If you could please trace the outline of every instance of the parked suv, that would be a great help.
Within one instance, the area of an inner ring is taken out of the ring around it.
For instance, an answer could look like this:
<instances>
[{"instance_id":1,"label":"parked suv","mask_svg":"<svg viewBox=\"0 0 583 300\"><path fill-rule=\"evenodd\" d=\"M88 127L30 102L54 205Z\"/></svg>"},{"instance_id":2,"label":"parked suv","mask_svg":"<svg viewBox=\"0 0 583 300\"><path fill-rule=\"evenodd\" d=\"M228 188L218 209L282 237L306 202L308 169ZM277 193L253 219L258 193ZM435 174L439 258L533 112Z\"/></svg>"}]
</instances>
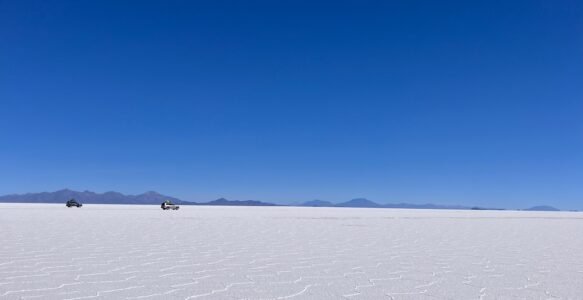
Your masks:
<instances>
[{"instance_id":1,"label":"parked suv","mask_svg":"<svg viewBox=\"0 0 583 300\"><path fill-rule=\"evenodd\" d=\"M82 207L82 204L78 202L74 199L72 199L66 202L66 206L70 208L71 207Z\"/></svg>"},{"instance_id":2,"label":"parked suv","mask_svg":"<svg viewBox=\"0 0 583 300\"><path fill-rule=\"evenodd\" d=\"M164 210L178 210L180 208L179 206L174 204L168 200L167 200L161 204L161 208Z\"/></svg>"}]
</instances>

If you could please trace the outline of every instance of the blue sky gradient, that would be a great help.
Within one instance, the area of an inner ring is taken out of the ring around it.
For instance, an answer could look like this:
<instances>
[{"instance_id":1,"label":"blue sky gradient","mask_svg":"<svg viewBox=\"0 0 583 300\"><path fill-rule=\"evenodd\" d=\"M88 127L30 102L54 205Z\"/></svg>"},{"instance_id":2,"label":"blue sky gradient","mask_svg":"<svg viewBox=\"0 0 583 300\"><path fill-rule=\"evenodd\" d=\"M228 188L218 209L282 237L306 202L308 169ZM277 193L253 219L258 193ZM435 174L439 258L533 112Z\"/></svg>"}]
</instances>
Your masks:
<instances>
[{"instance_id":1,"label":"blue sky gradient","mask_svg":"<svg viewBox=\"0 0 583 300\"><path fill-rule=\"evenodd\" d=\"M318 199L336 202L362 196L381 203L396 202L457 204L519 208L545 203L565 209L583 209L583 2L567 1L74 1L0 1L0 194L70 189L132 193L154 190L186 200L204 201L222 197L287 203Z\"/></svg>"}]
</instances>

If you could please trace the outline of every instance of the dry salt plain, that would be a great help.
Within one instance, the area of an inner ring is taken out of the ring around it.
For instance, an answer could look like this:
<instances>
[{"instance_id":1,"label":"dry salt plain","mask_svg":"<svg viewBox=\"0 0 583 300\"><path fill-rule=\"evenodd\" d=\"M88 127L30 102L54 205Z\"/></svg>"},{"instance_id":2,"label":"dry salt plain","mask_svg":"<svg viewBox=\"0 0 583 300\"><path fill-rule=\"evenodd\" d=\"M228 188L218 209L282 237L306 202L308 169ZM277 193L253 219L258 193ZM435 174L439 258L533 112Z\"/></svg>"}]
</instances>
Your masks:
<instances>
[{"instance_id":1,"label":"dry salt plain","mask_svg":"<svg viewBox=\"0 0 583 300\"><path fill-rule=\"evenodd\" d=\"M82 208L66 208L62 205L16 204L0 204L0 299L583 299L583 214L566 212L456 211L336 208L183 206L180 211L162 211L156 206L87 205Z\"/></svg>"}]
</instances>

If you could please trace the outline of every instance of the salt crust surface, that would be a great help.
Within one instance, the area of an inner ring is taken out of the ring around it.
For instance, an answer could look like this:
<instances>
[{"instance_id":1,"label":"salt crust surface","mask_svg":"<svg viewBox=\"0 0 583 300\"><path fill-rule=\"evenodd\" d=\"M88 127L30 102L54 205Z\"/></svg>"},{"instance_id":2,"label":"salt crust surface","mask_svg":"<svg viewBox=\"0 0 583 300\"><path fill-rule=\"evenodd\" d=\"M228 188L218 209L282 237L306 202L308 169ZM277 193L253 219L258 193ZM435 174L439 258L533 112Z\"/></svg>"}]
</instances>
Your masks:
<instances>
[{"instance_id":1,"label":"salt crust surface","mask_svg":"<svg viewBox=\"0 0 583 300\"><path fill-rule=\"evenodd\" d=\"M179 211L162 211L158 206L86 205L81 208L67 208L62 205L40 204L0 204L0 299L583 299L583 213L563 212L472 211L279 207L238 207L182 206Z\"/></svg>"}]
</instances>

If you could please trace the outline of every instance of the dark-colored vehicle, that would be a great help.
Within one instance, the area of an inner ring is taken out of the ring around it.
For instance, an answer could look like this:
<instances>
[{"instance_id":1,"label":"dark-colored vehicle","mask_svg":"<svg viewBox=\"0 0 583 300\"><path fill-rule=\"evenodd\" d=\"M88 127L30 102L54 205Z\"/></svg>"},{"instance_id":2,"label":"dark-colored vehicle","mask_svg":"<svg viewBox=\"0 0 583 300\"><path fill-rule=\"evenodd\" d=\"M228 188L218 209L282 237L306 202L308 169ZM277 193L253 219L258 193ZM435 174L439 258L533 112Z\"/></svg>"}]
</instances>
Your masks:
<instances>
[{"instance_id":1,"label":"dark-colored vehicle","mask_svg":"<svg viewBox=\"0 0 583 300\"><path fill-rule=\"evenodd\" d=\"M71 207L78 207L78 208L82 207L82 204L78 202L74 199L70 199L70 200L66 202L66 206L70 208Z\"/></svg>"},{"instance_id":2,"label":"dark-colored vehicle","mask_svg":"<svg viewBox=\"0 0 583 300\"><path fill-rule=\"evenodd\" d=\"M179 206L174 204L169 201L166 201L161 204L161 208L164 210L178 210L180 208Z\"/></svg>"}]
</instances>

